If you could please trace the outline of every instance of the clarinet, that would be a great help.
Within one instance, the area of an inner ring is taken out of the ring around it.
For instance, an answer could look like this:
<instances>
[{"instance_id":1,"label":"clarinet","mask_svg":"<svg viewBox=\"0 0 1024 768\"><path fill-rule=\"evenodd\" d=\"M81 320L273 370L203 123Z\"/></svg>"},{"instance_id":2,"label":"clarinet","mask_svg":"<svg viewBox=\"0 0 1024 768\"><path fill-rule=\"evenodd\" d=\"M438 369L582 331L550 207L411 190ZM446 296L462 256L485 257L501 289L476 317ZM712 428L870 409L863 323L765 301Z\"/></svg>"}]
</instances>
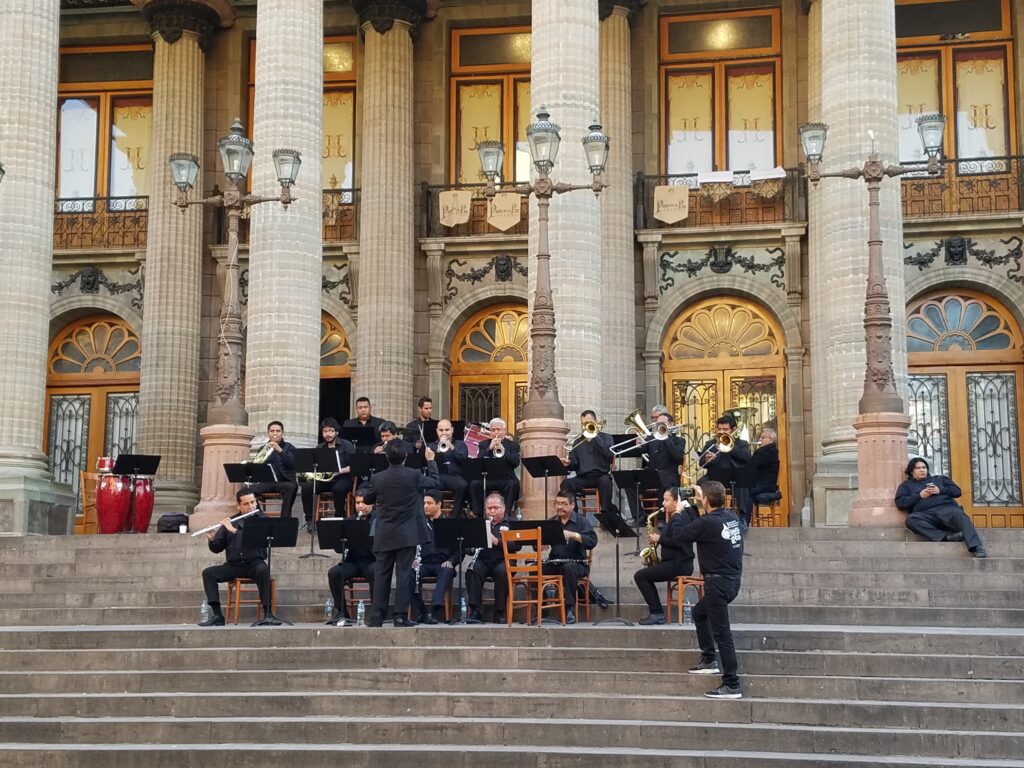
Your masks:
<instances>
[{"instance_id":1,"label":"clarinet","mask_svg":"<svg viewBox=\"0 0 1024 768\"><path fill-rule=\"evenodd\" d=\"M414 594L420 594L420 582L421 560L421 545L417 545L413 564L414 576Z\"/></svg>"}]
</instances>

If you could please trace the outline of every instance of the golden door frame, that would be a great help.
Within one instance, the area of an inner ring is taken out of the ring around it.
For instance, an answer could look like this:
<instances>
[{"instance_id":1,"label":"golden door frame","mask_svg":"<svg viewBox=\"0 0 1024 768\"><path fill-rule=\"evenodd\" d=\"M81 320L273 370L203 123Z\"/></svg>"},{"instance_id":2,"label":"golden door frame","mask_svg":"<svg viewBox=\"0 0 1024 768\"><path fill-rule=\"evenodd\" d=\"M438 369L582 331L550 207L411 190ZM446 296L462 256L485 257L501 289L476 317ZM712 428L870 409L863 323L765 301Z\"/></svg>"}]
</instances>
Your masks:
<instances>
[{"instance_id":1,"label":"golden door frame","mask_svg":"<svg viewBox=\"0 0 1024 768\"><path fill-rule=\"evenodd\" d=\"M507 422L510 432L514 432L528 391L528 376L527 353L529 339L527 306L519 303L507 303L487 307L477 312L462 324L455 335L450 352L451 369L450 373L451 419L456 420L466 417L461 412L460 387L471 385L494 385L500 388L500 412L492 416L499 416Z\"/></svg>"},{"instance_id":2,"label":"golden door frame","mask_svg":"<svg viewBox=\"0 0 1024 768\"><path fill-rule=\"evenodd\" d=\"M975 458L972 445L968 376L1013 374L1015 396L1017 494L1021 495L1024 470L1024 431L1021 427L1024 404L1024 334L1018 322L1002 303L991 295L972 290L947 288L926 293L910 302L907 307L908 371L911 376L908 404L914 422L927 417L928 409L934 410L934 405L915 396L926 378L942 379L944 390L939 397L945 397L945 413L941 408L926 436L921 434L921 426L912 429L922 453L934 455L934 442L946 457L929 464L945 463L945 471L962 489L960 503L978 527L1024 527L1024 505L974 504ZM967 310L973 303L975 312ZM952 315L948 310L955 305Z\"/></svg>"},{"instance_id":3,"label":"golden door frame","mask_svg":"<svg viewBox=\"0 0 1024 768\"><path fill-rule=\"evenodd\" d=\"M730 402L733 385L745 380L759 380L774 383L774 428L777 434L780 464L778 483L783 498L779 503L780 509L787 509L790 499L785 361L783 352L784 336L781 327L763 306L755 302L733 296L717 296L691 304L678 313L662 340L662 397L679 424L687 421L681 403L675 401L675 382L713 385L716 403L704 405L709 423L692 425L688 432L691 444L714 431L714 419L718 414L742 404ZM688 456L683 468L693 481L696 472L693 452L702 446L688 445ZM759 430L751 429L751 448L758 446ZM781 519L785 525L788 515L782 513Z\"/></svg>"}]
</instances>

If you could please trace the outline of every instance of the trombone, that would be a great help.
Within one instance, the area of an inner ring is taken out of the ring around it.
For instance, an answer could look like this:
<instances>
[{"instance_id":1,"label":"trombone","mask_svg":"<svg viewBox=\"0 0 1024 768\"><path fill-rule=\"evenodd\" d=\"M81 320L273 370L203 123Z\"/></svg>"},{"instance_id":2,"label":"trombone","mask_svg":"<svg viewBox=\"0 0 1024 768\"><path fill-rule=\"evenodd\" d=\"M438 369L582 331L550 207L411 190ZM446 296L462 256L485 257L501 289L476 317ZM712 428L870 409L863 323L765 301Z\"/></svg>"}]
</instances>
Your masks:
<instances>
[{"instance_id":1,"label":"trombone","mask_svg":"<svg viewBox=\"0 0 1024 768\"><path fill-rule=\"evenodd\" d=\"M635 436L616 444L611 447L611 450L614 455L618 456L646 442L651 437L652 433L643 421L641 409L635 409L623 420L628 432L630 432Z\"/></svg>"},{"instance_id":2,"label":"trombone","mask_svg":"<svg viewBox=\"0 0 1024 768\"><path fill-rule=\"evenodd\" d=\"M594 439L602 430L606 424L606 420L597 421L591 420L582 421L581 432L567 435L564 446L566 453L569 453L583 442Z\"/></svg>"}]
</instances>

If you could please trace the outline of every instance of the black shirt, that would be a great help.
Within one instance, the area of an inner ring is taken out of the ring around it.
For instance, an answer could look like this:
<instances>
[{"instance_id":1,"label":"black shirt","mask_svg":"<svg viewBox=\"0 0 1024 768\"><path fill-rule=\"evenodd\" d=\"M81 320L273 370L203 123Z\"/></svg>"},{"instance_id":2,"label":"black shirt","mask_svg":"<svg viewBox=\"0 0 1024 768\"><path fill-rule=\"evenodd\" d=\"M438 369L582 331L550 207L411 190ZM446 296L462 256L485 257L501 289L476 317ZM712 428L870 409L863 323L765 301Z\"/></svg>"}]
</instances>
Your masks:
<instances>
[{"instance_id":1,"label":"black shirt","mask_svg":"<svg viewBox=\"0 0 1024 768\"><path fill-rule=\"evenodd\" d=\"M349 466L351 457L355 452L355 447L350 441L342 439L338 439L333 447L328 446L326 442L322 442L316 447L319 449L325 449L329 451L333 451L337 457L336 462L326 466L318 466L318 471L323 472L330 472L337 473L339 464L342 469Z\"/></svg>"},{"instance_id":2,"label":"black shirt","mask_svg":"<svg viewBox=\"0 0 1024 768\"><path fill-rule=\"evenodd\" d=\"M296 483L294 465L294 446L286 441L282 441L280 445L282 449L280 452L272 449L270 454L265 463L272 468L277 482L288 481Z\"/></svg>"},{"instance_id":3,"label":"black shirt","mask_svg":"<svg viewBox=\"0 0 1024 768\"><path fill-rule=\"evenodd\" d=\"M451 441L453 446L452 450L442 453L437 451L438 442L429 443L429 447L435 452L435 461L438 467L439 475L446 476L464 477L461 462L469 459L468 448L464 441L459 440L457 441Z\"/></svg>"},{"instance_id":4,"label":"black shirt","mask_svg":"<svg viewBox=\"0 0 1024 768\"><path fill-rule=\"evenodd\" d=\"M575 560L585 563L588 558L587 551L593 549L598 544L598 537L592 525L585 516L574 510L570 515L566 523L562 524L562 530L581 534L581 541L574 540L551 546L549 559L556 560ZM558 515L554 515L549 519L558 520Z\"/></svg>"},{"instance_id":5,"label":"black shirt","mask_svg":"<svg viewBox=\"0 0 1024 768\"><path fill-rule=\"evenodd\" d=\"M569 457L570 462L568 467L569 471L574 471L579 475L594 471L605 474L609 472L614 455L611 450L613 444L611 435L602 432L591 439L583 441L572 450Z\"/></svg>"},{"instance_id":6,"label":"black shirt","mask_svg":"<svg viewBox=\"0 0 1024 768\"><path fill-rule=\"evenodd\" d=\"M503 459L506 469L505 478L514 478L514 469L520 464L520 447L518 443L506 437L502 439L501 443L505 452ZM485 441L480 444L480 450L478 454L478 458L493 458L490 447L490 441ZM492 477L489 479L496 479Z\"/></svg>"},{"instance_id":7,"label":"black shirt","mask_svg":"<svg viewBox=\"0 0 1024 768\"><path fill-rule=\"evenodd\" d=\"M691 574L693 569L694 550L692 541L685 538L682 533L689 524L699 519L699 515L693 507L686 505L670 517L661 534L661 559L666 562L672 562L688 567Z\"/></svg>"},{"instance_id":8,"label":"black shirt","mask_svg":"<svg viewBox=\"0 0 1024 768\"><path fill-rule=\"evenodd\" d=\"M425 543L421 545L420 558L422 563L427 564L440 564L446 562L452 563L453 567L457 558L457 550L451 550L440 548L435 545L435 540L434 521L427 518L427 524L429 531L429 540Z\"/></svg>"},{"instance_id":9,"label":"black shirt","mask_svg":"<svg viewBox=\"0 0 1024 768\"><path fill-rule=\"evenodd\" d=\"M719 470L736 469L748 465L751 459L750 445L745 441L735 437L731 451L723 453L717 450L718 442L716 438L709 440L700 453L699 466ZM710 450L718 456L714 461L705 462L704 455Z\"/></svg>"},{"instance_id":10,"label":"black shirt","mask_svg":"<svg viewBox=\"0 0 1024 768\"><path fill-rule=\"evenodd\" d=\"M755 473L754 482L754 490L759 493L778 492L778 487L777 483L780 465L777 443L770 443L759 448L753 453L750 464Z\"/></svg>"},{"instance_id":11,"label":"black shirt","mask_svg":"<svg viewBox=\"0 0 1024 768\"><path fill-rule=\"evenodd\" d=\"M704 576L727 576L739 579L742 572L743 539L739 519L730 509L718 508L690 522L673 539L677 541L689 541L697 543L697 553L701 570Z\"/></svg>"},{"instance_id":12,"label":"black shirt","mask_svg":"<svg viewBox=\"0 0 1024 768\"><path fill-rule=\"evenodd\" d=\"M255 516L231 523L238 531L234 533L230 532L224 525L220 527L212 539L207 542L211 552L216 553L225 552L226 562L232 565L239 565L266 560L267 550L265 546L261 546L250 548L243 548L243 531L247 521L263 516L262 511Z\"/></svg>"}]
</instances>

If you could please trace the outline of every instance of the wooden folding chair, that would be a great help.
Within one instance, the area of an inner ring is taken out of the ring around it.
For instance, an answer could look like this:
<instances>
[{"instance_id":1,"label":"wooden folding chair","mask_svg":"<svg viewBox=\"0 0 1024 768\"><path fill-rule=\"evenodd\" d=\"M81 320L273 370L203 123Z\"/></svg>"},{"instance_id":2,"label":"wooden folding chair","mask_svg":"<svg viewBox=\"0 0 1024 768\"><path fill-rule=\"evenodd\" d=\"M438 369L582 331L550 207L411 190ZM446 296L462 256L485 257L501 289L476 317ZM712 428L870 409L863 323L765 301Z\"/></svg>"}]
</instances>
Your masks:
<instances>
[{"instance_id":1,"label":"wooden folding chair","mask_svg":"<svg viewBox=\"0 0 1024 768\"><path fill-rule=\"evenodd\" d=\"M681 626L684 622L684 599L685 589L690 586L694 586L699 600L704 597L704 578L697 576L678 576L670 579L666 583L668 620L671 621L671 614L674 602L677 610L677 621Z\"/></svg>"},{"instance_id":2,"label":"wooden folding chair","mask_svg":"<svg viewBox=\"0 0 1024 768\"><path fill-rule=\"evenodd\" d=\"M255 605L257 610L257 620L262 618L263 608L255 582L251 579L239 577L228 583L227 596L227 616L233 616L233 623L238 625L239 617L239 610L242 605ZM276 579L270 578L271 613L276 613Z\"/></svg>"},{"instance_id":3,"label":"wooden folding chair","mask_svg":"<svg viewBox=\"0 0 1024 768\"><path fill-rule=\"evenodd\" d=\"M561 622L564 626L566 620L563 582L560 574L545 575L542 571L541 554L541 528L502 531L502 545L508 582L508 594L506 606L507 623L511 627L515 606L526 608L526 623L532 624L533 609L537 611L537 626L541 624L542 610L554 608L558 609ZM532 551L510 551L508 546L513 543L532 548ZM514 594L517 586L525 587L525 598L517 600ZM545 593L550 585L554 597L548 597Z\"/></svg>"}]
</instances>

